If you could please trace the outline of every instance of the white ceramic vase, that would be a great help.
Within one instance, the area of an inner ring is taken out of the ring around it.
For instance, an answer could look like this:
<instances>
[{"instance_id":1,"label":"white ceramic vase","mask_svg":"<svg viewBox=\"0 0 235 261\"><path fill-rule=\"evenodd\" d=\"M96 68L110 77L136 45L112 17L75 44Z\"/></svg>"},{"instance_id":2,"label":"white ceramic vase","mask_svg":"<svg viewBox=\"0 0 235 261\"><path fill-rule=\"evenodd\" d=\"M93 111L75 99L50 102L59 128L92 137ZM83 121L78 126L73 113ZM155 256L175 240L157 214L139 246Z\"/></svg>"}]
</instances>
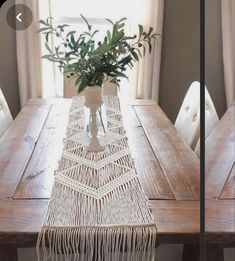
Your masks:
<instances>
[{"instance_id":1,"label":"white ceramic vase","mask_svg":"<svg viewBox=\"0 0 235 261\"><path fill-rule=\"evenodd\" d=\"M84 89L85 102L85 106L90 109L90 113L89 136L90 140L86 147L86 150L90 152L99 152L104 151L105 147L102 143L101 145L98 135L99 129L98 131L99 121L98 114L98 110L101 106L103 104L102 95L102 87L98 86L89 86Z\"/></svg>"}]
</instances>

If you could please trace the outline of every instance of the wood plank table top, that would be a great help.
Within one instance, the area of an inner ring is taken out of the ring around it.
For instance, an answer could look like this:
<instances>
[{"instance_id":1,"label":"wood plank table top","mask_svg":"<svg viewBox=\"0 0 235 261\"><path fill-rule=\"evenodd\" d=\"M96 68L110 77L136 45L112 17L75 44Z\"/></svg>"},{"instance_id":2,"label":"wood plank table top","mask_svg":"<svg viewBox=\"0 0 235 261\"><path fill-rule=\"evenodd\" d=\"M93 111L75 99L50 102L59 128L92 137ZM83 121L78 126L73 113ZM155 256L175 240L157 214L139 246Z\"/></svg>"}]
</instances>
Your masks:
<instances>
[{"instance_id":1,"label":"wood plank table top","mask_svg":"<svg viewBox=\"0 0 235 261\"><path fill-rule=\"evenodd\" d=\"M235 103L228 108L228 109L206 140L205 147L205 181L206 203L206 229L208 241L217 241L217 242L229 245L235 245ZM221 237L217 236L221 233Z\"/></svg>"},{"instance_id":2,"label":"wood plank table top","mask_svg":"<svg viewBox=\"0 0 235 261\"><path fill-rule=\"evenodd\" d=\"M38 233L44 219L52 189L54 175L61 153L67 125L68 113L71 103L70 99L43 100L37 99L28 101L0 141L0 245L35 246ZM157 242L162 243L172 243L199 242L199 193L200 189L199 160L194 153L176 131L173 125L155 102L144 100L136 100L126 105L122 104L123 118L131 152L135 162L137 172L143 188L150 201L150 207L154 215L158 231Z\"/></svg>"}]
</instances>

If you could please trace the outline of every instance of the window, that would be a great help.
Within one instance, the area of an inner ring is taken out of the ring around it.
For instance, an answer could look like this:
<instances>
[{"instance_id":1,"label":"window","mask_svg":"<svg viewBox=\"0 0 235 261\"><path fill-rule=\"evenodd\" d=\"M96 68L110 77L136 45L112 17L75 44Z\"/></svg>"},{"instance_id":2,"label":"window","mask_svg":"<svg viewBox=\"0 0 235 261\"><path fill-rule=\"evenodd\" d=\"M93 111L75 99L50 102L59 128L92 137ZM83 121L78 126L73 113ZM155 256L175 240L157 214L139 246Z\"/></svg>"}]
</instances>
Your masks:
<instances>
[{"instance_id":1,"label":"window","mask_svg":"<svg viewBox=\"0 0 235 261\"><path fill-rule=\"evenodd\" d=\"M39 3L40 17L44 19L50 16L54 18L53 22L59 24L64 23L72 25L69 29L82 32L86 26L80 16L80 14L84 15L93 26L100 31L96 36L102 38L110 25L104 18L109 18L115 21L123 17L127 17L126 33L134 34L138 29L138 24L142 24L146 27L160 25L155 30L161 34L163 6L163 2L154 0L101 0L97 1L93 0L40 0ZM152 98L152 86L158 90L158 85L160 62L160 55L156 64L153 61L153 57L158 51L154 51L151 59L147 59L139 65L136 65L136 69L135 69L126 73L130 76L130 81L122 78L121 87L124 86L123 90L128 90L132 97L145 98ZM59 71L56 64L49 64L51 63L43 59L42 64L42 73L44 93L46 97L63 96L63 76ZM47 53L44 44L44 39L41 40L41 50L42 54ZM160 54L162 40L158 39L160 44L154 49L159 49L158 52ZM53 40L55 44L57 39L53 39L51 44L53 49ZM158 67L153 74L153 66ZM160 23L156 22L160 19ZM51 86L55 86L54 90ZM128 86L132 88L125 88Z\"/></svg>"}]
</instances>

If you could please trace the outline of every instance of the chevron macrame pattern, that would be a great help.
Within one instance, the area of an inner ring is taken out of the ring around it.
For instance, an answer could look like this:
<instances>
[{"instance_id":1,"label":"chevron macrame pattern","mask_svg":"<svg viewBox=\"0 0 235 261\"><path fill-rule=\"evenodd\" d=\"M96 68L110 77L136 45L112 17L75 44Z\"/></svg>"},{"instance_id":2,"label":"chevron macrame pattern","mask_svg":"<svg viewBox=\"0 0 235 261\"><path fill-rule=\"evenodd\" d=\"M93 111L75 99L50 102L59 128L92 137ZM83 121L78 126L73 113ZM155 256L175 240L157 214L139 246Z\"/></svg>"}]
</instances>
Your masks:
<instances>
[{"instance_id":1,"label":"chevron macrame pattern","mask_svg":"<svg viewBox=\"0 0 235 261\"><path fill-rule=\"evenodd\" d=\"M128 143L123 126L122 117L118 98L109 96L104 97L107 126L107 131L101 142L107 146L103 152L95 153L87 152L85 147L89 140L85 127L85 120L84 98L79 96L73 98L69 116L67 131L64 141L64 147L58 169L55 173L55 181L52 194L44 224L38 239L37 247L39 260L78 260L85 261L96 260L100 261L139 260L149 260L153 258L155 246L156 229L152 215L148 207L148 200L143 192L134 168L134 162L130 154ZM129 255L129 259L124 259L124 253Z\"/></svg>"}]
</instances>

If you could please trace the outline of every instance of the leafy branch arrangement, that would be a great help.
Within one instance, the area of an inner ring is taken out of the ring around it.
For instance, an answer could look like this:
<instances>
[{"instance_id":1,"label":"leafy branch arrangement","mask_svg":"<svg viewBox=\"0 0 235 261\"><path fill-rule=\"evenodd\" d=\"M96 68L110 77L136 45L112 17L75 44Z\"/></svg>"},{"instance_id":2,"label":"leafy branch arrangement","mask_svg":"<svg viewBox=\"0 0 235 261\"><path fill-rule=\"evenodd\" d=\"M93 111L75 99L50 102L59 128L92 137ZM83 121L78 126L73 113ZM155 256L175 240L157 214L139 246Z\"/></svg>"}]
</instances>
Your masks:
<instances>
[{"instance_id":1,"label":"leafy branch arrangement","mask_svg":"<svg viewBox=\"0 0 235 261\"><path fill-rule=\"evenodd\" d=\"M112 82L118 83L120 81L119 77L127 77L125 73L127 66L133 69L133 63L144 57L146 53L146 48L148 48L149 53L151 53L152 47L152 42L158 34L153 33L153 27L149 28L148 32L145 32L143 26L138 24L139 30L138 35L130 36L126 36L124 32L125 22L126 18L123 18L118 21L114 22L109 19L105 19L112 25L112 30L108 30L102 42L95 42L94 37L99 31L92 29L92 25L88 23L87 19L81 15L87 26L87 31L83 32L77 38L75 30L66 33L65 29L70 25L64 24L53 27L51 17L44 20L40 20L39 23L44 26L38 30L39 33L43 33L45 36L45 45L49 53L49 54L42 56L52 62L58 63L59 68L65 72L70 72L69 78L75 77L76 81L75 85L79 92L83 91L88 86L102 86L103 82L108 79ZM48 43L50 35L54 35L60 39L60 44L51 49Z\"/></svg>"}]
</instances>

